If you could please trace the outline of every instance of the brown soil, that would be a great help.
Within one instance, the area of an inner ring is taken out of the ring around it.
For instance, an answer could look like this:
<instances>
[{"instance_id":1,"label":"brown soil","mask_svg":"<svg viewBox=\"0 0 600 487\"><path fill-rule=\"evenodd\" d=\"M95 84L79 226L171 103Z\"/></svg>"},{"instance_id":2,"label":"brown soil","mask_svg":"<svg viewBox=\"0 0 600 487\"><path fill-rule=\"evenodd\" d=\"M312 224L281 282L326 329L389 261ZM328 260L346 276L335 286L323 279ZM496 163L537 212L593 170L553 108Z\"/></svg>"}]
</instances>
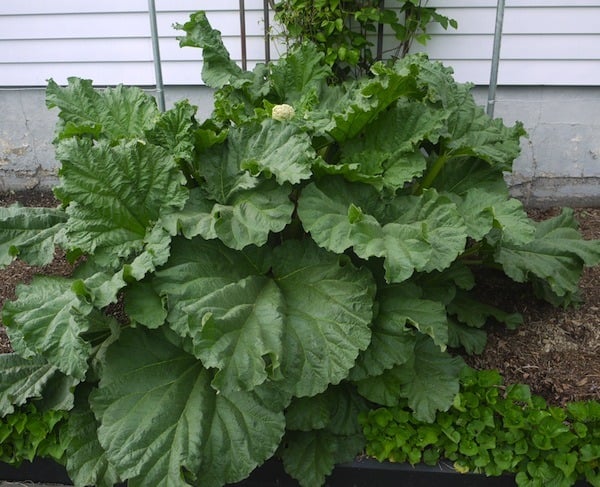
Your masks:
<instances>
[{"instance_id":1,"label":"brown soil","mask_svg":"<svg viewBox=\"0 0 600 487\"><path fill-rule=\"evenodd\" d=\"M524 383L530 385L532 391L545 397L550 403L562 405L568 401L593 399L600 400L600 266L585 269L581 282L583 304L577 308L559 309L536 299L527 287L503 279L490 276L488 287L485 291L490 298L490 302L497 303L503 310L520 312L524 318L524 324L513 332L497 325L489 325L488 346L482 355L467 358L467 362L477 368L496 368L505 376L506 383ZM41 273L48 275L67 275L72 269L58 252L56 258L52 264L41 269L36 269L18 261L0 272L0 307L6 299L13 299L16 284L29 282L34 274ZM6 206L17 201L26 206L54 206L56 202L50 193L25 192L0 195L0 206ZM600 239L600 208L583 208L575 210L583 236L587 239ZM530 216L538 220L545 219L560 212L556 208L544 210L530 210ZM0 324L0 353L10 352L10 343Z\"/></svg>"},{"instance_id":2,"label":"brown soil","mask_svg":"<svg viewBox=\"0 0 600 487\"><path fill-rule=\"evenodd\" d=\"M503 374L506 383L524 383L530 385L532 391L543 396L551 404L562 405L569 401L582 400L600 400L600 266L584 269L580 284L582 304L577 307L556 308L545 302L535 298L528 287L502 280L489 290L494 296L492 302L498 303L502 310L520 312L525 322L516 330L512 331L500 326L491 325L488 329L488 342L484 353L479 356L467 358L468 363L476 368L496 368ZM600 208L579 208L574 211L585 239L600 240ZM557 215L561 209L552 208L546 210L532 209L528 212L533 219L542 220Z\"/></svg>"}]
</instances>

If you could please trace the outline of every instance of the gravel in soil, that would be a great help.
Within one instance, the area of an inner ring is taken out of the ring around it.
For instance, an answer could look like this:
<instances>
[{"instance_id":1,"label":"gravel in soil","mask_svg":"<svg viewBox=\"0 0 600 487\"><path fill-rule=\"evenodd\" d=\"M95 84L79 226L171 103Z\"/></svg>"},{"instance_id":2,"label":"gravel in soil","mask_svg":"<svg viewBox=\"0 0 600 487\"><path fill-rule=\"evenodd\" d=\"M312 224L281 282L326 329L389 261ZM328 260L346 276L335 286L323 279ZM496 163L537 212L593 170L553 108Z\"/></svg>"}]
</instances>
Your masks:
<instances>
[{"instance_id":1,"label":"gravel in soil","mask_svg":"<svg viewBox=\"0 0 600 487\"><path fill-rule=\"evenodd\" d=\"M467 362L475 368L498 369L503 375L507 384L518 382L528 384L534 393L542 395L551 404L564 405L567 401L592 399L600 400L600 266L584 269L581 284L583 303L577 308L559 309L535 298L527 286L518 284L499 276L486 275L484 292L488 302L495 304L507 311L520 312L524 318L524 323L516 330L508 330L504 327L492 324L488 326L488 344L482 355L466 357ZM17 260L0 273L0 307L6 299L15 299L14 289L17 284L30 282L35 273L49 275L68 275L72 268L58 251L54 262L43 268L33 268ZM50 192L31 191L18 193L0 194L0 207L17 202L25 206L53 206L58 204ZM584 239L600 239L600 208L580 208L575 211ZM559 213L559 208L529 210L530 217L542 221ZM0 324L0 354L11 350L6 334Z\"/></svg>"}]
</instances>

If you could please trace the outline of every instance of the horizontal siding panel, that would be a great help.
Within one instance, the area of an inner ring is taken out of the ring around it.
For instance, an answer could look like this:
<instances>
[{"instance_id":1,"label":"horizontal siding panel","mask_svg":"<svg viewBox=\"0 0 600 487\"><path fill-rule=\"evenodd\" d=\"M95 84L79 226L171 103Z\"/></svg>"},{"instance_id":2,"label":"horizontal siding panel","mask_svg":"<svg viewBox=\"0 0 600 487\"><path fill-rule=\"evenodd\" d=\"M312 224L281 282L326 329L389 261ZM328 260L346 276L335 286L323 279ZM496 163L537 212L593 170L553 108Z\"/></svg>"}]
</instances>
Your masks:
<instances>
[{"instance_id":1,"label":"horizontal siding panel","mask_svg":"<svg viewBox=\"0 0 600 487\"><path fill-rule=\"evenodd\" d=\"M506 34L568 34L572 33L585 34L596 34L600 32L600 12L598 8L586 7L561 9L545 7L533 8L505 9L505 17L502 31Z\"/></svg>"},{"instance_id":2,"label":"horizontal siding panel","mask_svg":"<svg viewBox=\"0 0 600 487\"><path fill-rule=\"evenodd\" d=\"M600 32L600 12L598 8L586 7L561 9L546 7L531 7L527 8L505 8L502 34L596 34ZM458 30L450 29L445 31L440 27L435 25L430 29L430 33L453 35L488 34L494 32L496 13L496 7L482 8L463 7L461 8L440 8L438 12L458 21Z\"/></svg>"},{"instance_id":3,"label":"horizontal siding panel","mask_svg":"<svg viewBox=\"0 0 600 487\"><path fill-rule=\"evenodd\" d=\"M106 0L95 2L76 0L0 0L0 86L43 85L50 76L63 82L72 75L93 79L99 85L129 84L154 85L154 72L147 0ZM600 85L599 63L600 53L600 0L506 0L499 80L500 84ZM432 59L439 59L454 67L458 80L488 84L497 0L430 0L428 5L439 7L441 13L457 20L460 28L446 31L437 26L432 29L432 39L425 48L415 44L413 49L427 52ZM176 37L182 34L173 28L173 24L186 22L191 11L205 9L212 25L223 33L223 39L233 58L239 61L241 57L239 14L239 0L156 0L164 83L169 84L200 84L201 50L179 47ZM246 8L247 51L250 67L264 57L263 0L245 0ZM385 49L395 46L393 36L386 36ZM273 44L270 55L274 56L281 51ZM386 6L396 5L395 0L386 0Z\"/></svg>"},{"instance_id":4,"label":"horizontal siding panel","mask_svg":"<svg viewBox=\"0 0 600 487\"><path fill-rule=\"evenodd\" d=\"M598 86L600 78L600 61L525 61L501 60L499 67L499 73L498 84L503 85L552 85L575 86ZM456 81L463 82L470 82L480 85L487 85L489 81L489 76L491 65L490 61L476 60L472 61L458 60L446 63L454 69Z\"/></svg>"},{"instance_id":5,"label":"horizontal siding panel","mask_svg":"<svg viewBox=\"0 0 600 487\"><path fill-rule=\"evenodd\" d=\"M25 41L0 41L0 50L3 54L0 59L0 84L2 84L2 64L17 63L46 64L55 62L59 63L104 62L120 62L153 61L152 40L148 38L130 38L118 40L119 48L115 50L115 44L104 39L81 39L76 43L69 39L29 40ZM161 38L160 43L161 61L185 61L202 60L202 50L190 47L180 47L178 41L174 38ZM246 38L248 55L257 60L264 58L264 37L254 37ZM224 37L223 41L232 58L238 60L242 58L240 37ZM271 52L278 52L276 43L271 43ZM45 56L39 56L41 51L47 52Z\"/></svg>"},{"instance_id":6,"label":"horizontal siding panel","mask_svg":"<svg viewBox=\"0 0 600 487\"><path fill-rule=\"evenodd\" d=\"M103 0L94 2L78 0L21 0L17 1L3 0L0 4L0 15L60 14L69 13L104 13L127 12L148 12L148 0ZM155 4L157 11L178 11L191 12L199 10L214 11L239 11L239 0L156 0ZM263 10L263 0L245 0L246 10Z\"/></svg>"},{"instance_id":7,"label":"horizontal siding panel","mask_svg":"<svg viewBox=\"0 0 600 487\"><path fill-rule=\"evenodd\" d=\"M149 9L147 0L104 0L96 2L77 0L21 0L17 1L5 0L0 3L0 15L58 14L69 13L98 13L129 12L145 12ZM156 8L160 11L181 11L190 12L199 10L214 11L237 11L239 7L239 0L156 0ZM560 7L565 8L590 7L600 7L600 0L506 0L505 4L507 8L516 7ZM456 0L430 0L427 6L456 8L469 7L496 7L498 0L472 0L460 2ZM246 10L263 10L263 0L245 0ZM393 0L387 0L386 5L389 9L397 3Z\"/></svg>"},{"instance_id":8,"label":"horizontal siding panel","mask_svg":"<svg viewBox=\"0 0 600 487\"><path fill-rule=\"evenodd\" d=\"M127 63L53 63L32 65L28 64L7 64L2 66L2 80L0 86L45 86L48 79L52 78L60 85L66 84L67 78L73 76L92 80L96 86L112 86L120 83L128 85L147 86L153 86L155 82L153 64L149 62L129 62ZM202 62L171 62L162 63L163 78L166 85L202 85L201 75ZM253 69L256 65L257 61L248 61L248 69Z\"/></svg>"},{"instance_id":9,"label":"horizontal siding panel","mask_svg":"<svg viewBox=\"0 0 600 487\"><path fill-rule=\"evenodd\" d=\"M520 7L553 7L566 8L589 7L596 7L600 6L600 0L512 0L505 0L505 8ZM467 0L463 1L451 0L430 0L427 5L431 7L455 7L459 8L466 7L491 7L496 8L498 0ZM392 5L391 4L388 0L385 5Z\"/></svg>"},{"instance_id":10,"label":"horizontal siding panel","mask_svg":"<svg viewBox=\"0 0 600 487\"><path fill-rule=\"evenodd\" d=\"M149 14L145 13L95 14L69 14L52 16L51 20L45 15L11 16L0 16L0 40L52 39L59 37L65 39L103 38L110 39L150 36L150 25ZM240 35L240 24L237 12L220 11L207 14L212 27L220 31L225 36ZM160 12L157 16L157 28L160 36L173 36L182 35L181 31L174 29L173 24L186 22L189 18L189 13ZM246 31L248 35L264 35L263 11L247 11L246 16Z\"/></svg>"},{"instance_id":11,"label":"horizontal siding panel","mask_svg":"<svg viewBox=\"0 0 600 487\"><path fill-rule=\"evenodd\" d=\"M600 59L600 33L596 35L564 35L560 36L548 35L507 35L503 37L501 47L501 59L506 60L577 60ZM426 52L430 58L450 60L463 59L491 59L493 51L493 35L462 35L446 36L436 35L424 46L417 43L413 44L412 52ZM391 48L394 44L394 38L388 38L384 45L388 44Z\"/></svg>"},{"instance_id":12,"label":"horizontal siding panel","mask_svg":"<svg viewBox=\"0 0 600 487\"><path fill-rule=\"evenodd\" d=\"M5 64L1 65L0 85L9 86L13 85L30 86L44 86L50 77L60 84L66 84L67 78L73 76L92 80L96 86L113 85L120 83L136 85L153 85L155 81L153 64L149 62L112 63L67 63ZM198 84L199 74L194 81L188 84Z\"/></svg>"}]
</instances>

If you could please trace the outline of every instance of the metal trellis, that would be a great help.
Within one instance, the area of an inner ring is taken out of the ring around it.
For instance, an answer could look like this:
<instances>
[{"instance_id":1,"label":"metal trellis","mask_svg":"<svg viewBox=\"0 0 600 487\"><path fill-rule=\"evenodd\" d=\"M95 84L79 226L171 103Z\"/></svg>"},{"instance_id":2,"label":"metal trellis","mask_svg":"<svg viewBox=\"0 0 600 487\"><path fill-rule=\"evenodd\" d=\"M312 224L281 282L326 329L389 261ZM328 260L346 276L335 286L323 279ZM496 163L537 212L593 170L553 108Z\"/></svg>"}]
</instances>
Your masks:
<instances>
[{"instance_id":1,"label":"metal trellis","mask_svg":"<svg viewBox=\"0 0 600 487\"><path fill-rule=\"evenodd\" d=\"M491 68L488 96L486 111L489 116L493 117L494 113L496 93L500 55L505 3L505 0L498 0L497 4L495 29Z\"/></svg>"},{"instance_id":2,"label":"metal trellis","mask_svg":"<svg viewBox=\"0 0 600 487\"><path fill-rule=\"evenodd\" d=\"M156 91L158 106L161 111L165 111L165 103L164 88L162 76L161 60L160 53L159 42L156 13L156 9L154 0L148 0L151 34L152 39L153 57L155 73Z\"/></svg>"}]
</instances>

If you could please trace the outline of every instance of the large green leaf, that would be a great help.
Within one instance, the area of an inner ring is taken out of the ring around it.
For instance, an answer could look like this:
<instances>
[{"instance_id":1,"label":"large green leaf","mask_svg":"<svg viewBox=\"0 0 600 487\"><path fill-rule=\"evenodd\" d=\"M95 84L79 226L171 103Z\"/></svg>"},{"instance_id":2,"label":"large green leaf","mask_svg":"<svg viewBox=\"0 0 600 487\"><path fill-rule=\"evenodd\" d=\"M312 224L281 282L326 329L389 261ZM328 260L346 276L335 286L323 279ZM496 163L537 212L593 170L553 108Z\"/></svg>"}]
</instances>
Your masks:
<instances>
[{"instance_id":1,"label":"large green leaf","mask_svg":"<svg viewBox=\"0 0 600 487\"><path fill-rule=\"evenodd\" d=\"M182 230L183 234L190 238L199 235L206 239L218 239L230 248L242 249L250 245L262 246L266 243L271 232L280 232L290 222L294 206L289 197L291 189L288 185L278 186L274 181L265 181L256 188L236 193L230 198L226 204L215 203L205 198L200 191L192 191L189 202L181 213L176 213L168 217L177 221Z\"/></svg>"},{"instance_id":2,"label":"large green leaf","mask_svg":"<svg viewBox=\"0 0 600 487\"><path fill-rule=\"evenodd\" d=\"M205 367L218 369L212 384L217 390L252 390L267 379L277 377L283 351L281 342L284 323L284 305L283 296L273 281L264 276L251 276L219 289L212 289L205 295L183 307L183 311L192 319L200 320L201 330L198 321L194 323L194 352L202 361Z\"/></svg>"},{"instance_id":3,"label":"large green leaf","mask_svg":"<svg viewBox=\"0 0 600 487\"><path fill-rule=\"evenodd\" d=\"M362 380L357 383L359 392L366 398L382 405L395 406L400 398L406 398L417 419L428 422L434 421L436 412L447 410L452 404L453 400L459 389L459 377L460 371L464 366L464 361L459 357L452 357L445 352L441 352L429 337L421 336L415 345L414 352L410 360L403 364L388 370L379 376Z\"/></svg>"},{"instance_id":4,"label":"large green leaf","mask_svg":"<svg viewBox=\"0 0 600 487\"><path fill-rule=\"evenodd\" d=\"M377 204L380 199L375 189L363 184L351 184L339 178L323 178L318 185L313 182L303 189L298 202L298 214L306 231L310 232L313 239L317 244L333 252L340 253L353 246L355 242L369 242L371 235L378 236L383 233L381 226L373 214L378 208Z\"/></svg>"},{"instance_id":5,"label":"large green leaf","mask_svg":"<svg viewBox=\"0 0 600 487\"><path fill-rule=\"evenodd\" d=\"M249 255L231 250L216 241L206 241L197 238L191 241L174 241L173 257L165 267L158 271L153 283L158 295L169 302L168 319L172 328L183 337L191 336L195 355L202 360L205 366L219 369L212 385L220 390L250 390L270 377L275 377L282 353L281 337L283 326L281 294L271 280L259 274L264 270L255 266Z\"/></svg>"},{"instance_id":6,"label":"large green leaf","mask_svg":"<svg viewBox=\"0 0 600 487\"><path fill-rule=\"evenodd\" d=\"M124 331L120 339L109 348L99 388L91 397L92 408L100 423L98 434L100 442L119 474L133 486L186 486L191 483L209 486L218 486L243 479L255 468L274 453L283 435L285 423L283 413L285 402L276 391L264 388L250 392L218 393L210 385L212 374L199 361L165 339L160 331L138 328Z\"/></svg>"},{"instance_id":7,"label":"large green leaf","mask_svg":"<svg viewBox=\"0 0 600 487\"><path fill-rule=\"evenodd\" d=\"M184 180L173 158L165 149L138 141L118 143L115 147L103 141L93 145L89 140L68 139L60 143L57 150L57 156L62 162L60 173L62 185L55 191L59 198L69 205L67 209L69 220L66 226L68 241L71 247L91 253L102 251L108 260L115 260L142 249L147 232L161 215L183 206L188 196L188 190L183 186Z\"/></svg>"},{"instance_id":8,"label":"large green leaf","mask_svg":"<svg viewBox=\"0 0 600 487\"><path fill-rule=\"evenodd\" d=\"M482 188L473 188L466 191L464 199L457 199L458 210L466 224L469 236L475 240L480 240L494 228L501 230L500 237L505 240L519 244L527 243L533 239L535 232L535 227L525 211L521 202L513 198L509 198L502 193L492 193Z\"/></svg>"},{"instance_id":9,"label":"large green leaf","mask_svg":"<svg viewBox=\"0 0 600 487\"><path fill-rule=\"evenodd\" d=\"M357 269L343 256L339 256L322 251L309 241L287 241L275 249L272 264L274 278L283 295L286 319L283 337L283 349L282 372L288 383L292 382L294 396L311 396L324 391L329 384L337 384L347 376L359 353L369 345L371 336L370 325L372 318L375 287L371 274L365 269Z\"/></svg>"},{"instance_id":10,"label":"large green leaf","mask_svg":"<svg viewBox=\"0 0 600 487\"><path fill-rule=\"evenodd\" d=\"M439 110L434 111L422 103L400 99L390 110L382 113L374 122L369 125L363 137L351 139L341 144L342 155L340 164L330 166L338 171L345 166L343 173L347 179L366 182L375 186L380 190L385 186L395 190L402 187L416 177L420 177L426 167L425 157L420 151L420 145L426 141L436 142L447 114Z\"/></svg>"},{"instance_id":11,"label":"large green leaf","mask_svg":"<svg viewBox=\"0 0 600 487\"><path fill-rule=\"evenodd\" d=\"M164 264L169 259L171 248L171 236L163 226L160 220L154 227L150 228L142 241L143 245L143 250L131 261L123 266L123 275L125 279L130 280L132 278L136 280L141 280L147 273L152 272L159 266Z\"/></svg>"},{"instance_id":12,"label":"large green leaf","mask_svg":"<svg viewBox=\"0 0 600 487\"><path fill-rule=\"evenodd\" d=\"M394 282L400 282L410 277L415 269L425 267L433 251L422 233L420 224L404 224L390 223L383 225L368 211L377 212L381 211L377 206L378 198L375 190L367 186L355 184L351 185L339 178L323 179L319 184L312 183L303 190L298 203L298 213L303 225L317 244L333 252L341 253L351 247L361 258L380 257L385 258L386 280Z\"/></svg>"},{"instance_id":13,"label":"large green leaf","mask_svg":"<svg viewBox=\"0 0 600 487\"><path fill-rule=\"evenodd\" d=\"M419 68L417 76L417 84L423 101L445 109L451 109L456 107L459 101L457 94L460 89L453 76L454 70L438 61L431 61L425 53L418 53L408 56L412 62L418 64Z\"/></svg>"},{"instance_id":14,"label":"large green leaf","mask_svg":"<svg viewBox=\"0 0 600 487\"><path fill-rule=\"evenodd\" d=\"M368 408L366 401L358 394L354 386L345 382L339 385L330 387L324 392L311 397L294 398L286 410L286 430L291 431L308 431L328 428L327 429L332 432L339 435L353 435L358 434L362 431L358 421L359 414Z\"/></svg>"},{"instance_id":15,"label":"large green leaf","mask_svg":"<svg viewBox=\"0 0 600 487\"><path fill-rule=\"evenodd\" d=\"M314 44L305 44L291 49L276 63L271 63L269 81L280 101L295 105L303 99L306 95L314 90L318 91L332 74L330 68L324 61L324 54L318 50Z\"/></svg>"},{"instance_id":16,"label":"large green leaf","mask_svg":"<svg viewBox=\"0 0 600 487\"><path fill-rule=\"evenodd\" d=\"M286 447L281 451L284 467L287 473L298 481L302 487L311 487L325 485L326 478L333 470L336 464L352 461L361 451L364 447L365 440L361 434L351 435L338 435L326 429L305 432L297 431L288 432L285 437Z\"/></svg>"},{"instance_id":17,"label":"large green leaf","mask_svg":"<svg viewBox=\"0 0 600 487\"><path fill-rule=\"evenodd\" d=\"M365 78L355 83L346 85L342 88L327 90L319 106L305 116L305 124L320 133L327 133L338 142L342 142L354 138L371 122L376 119L378 115L400 98L417 90L414 75L418 68L408 62L400 62L392 67L387 67L381 63L374 66L372 70L375 76L370 78Z\"/></svg>"},{"instance_id":18,"label":"large green leaf","mask_svg":"<svg viewBox=\"0 0 600 487\"><path fill-rule=\"evenodd\" d=\"M459 291L454 299L447 306L448 313L456 316L461 322L466 324L471 327L478 328L483 327L490 318L494 318L497 322L505 323L509 328L513 329L522 323L522 316L517 313L509 313L501 310L493 306L476 300L469 294L463 291Z\"/></svg>"},{"instance_id":19,"label":"large green leaf","mask_svg":"<svg viewBox=\"0 0 600 487\"><path fill-rule=\"evenodd\" d=\"M202 79L209 86L213 88L219 88L233 81L242 76L243 72L241 68L231 59L229 53L224 45L222 41L220 32L212 28L206 16L205 12L200 11L191 15L189 21L182 25L177 24L175 27L186 32L186 36L179 38L181 47L187 46L201 48L203 58Z\"/></svg>"},{"instance_id":20,"label":"large green leaf","mask_svg":"<svg viewBox=\"0 0 600 487\"><path fill-rule=\"evenodd\" d=\"M12 206L7 208L0 208L0 266L5 266L11 263L16 256L32 265L40 266L48 264L53 260L56 244L61 235L67 216L63 210L50 208L26 208L18 206Z\"/></svg>"},{"instance_id":21,"label":"large green leaf","mask_svg":"<svg viewBox=\"0 0 600 487\"><path fill-rule=\"evenodd\" d=\"M517 282L524 282L534 278L538 278L546 282L554 294L559 297L565 296L577 291L582 269L582 264L592 266L600 263L600 241L584 240L576 228L577 224L573 217L573 211L565 208L560 216L538 223L534 240L523 245L519 245L509 242L501 242L494 257L495 261L501 264L506 274Z\"/></svg>"},{"instance_id":22,"label":"large green leaf","mask_svg":"<svg viewBox=\"0 0 600 487\"><path fill-rule=\"evenodd\" d=\"M298 395L313 395L324 390L331 383L337 383L346 376L360 350L365 349L369 343L374 289L373 281L368 271L356 269L342 258L319 249L308 242L289 242L276 249L267 261L256 252L234 252L216 241L193 240L189 241L175 240L171 261L157 273L154 286L160 296L164 296L169 304L168 319L172 328L182 336L192 337L195 353L209 367L217 367L214 386L250 389L268 378L282 381L282 387ZM272 279L265 275L271 266Z\"/></svg>"},{"instance_id":23,"label":"large green leaf","mask_svg":"<svg viewBox=\"0 0 600 487\"><path fill-rule=\"evenodd\" d=\"M8 354L0 354L0 368L3 372L0 376L0 418L13 412L15 407L25 404L29 400L39 398L47 385L52 379L56 375L60 373L56 367L50 364L43 358L39 356L28 359L23 358L13 352Z\"/></svg>"},{"instance_id":24,"label":"large green leaf","mask_svg":"<svg viewBox=\"0 0 600 487\"><path fill-rule=\"evenodd\" d=\"M448 197L439 194L434 190L426 190L419 196L411 196L395 198L387 209L387 219L401 224L414 225L420 225L421 231L431 250L428 262L416 270L430 272L435 270L441 271L449 267L455 261L457 256L464 250L466 243L467 231L465 223L456 206Z\"/></svg>"},{"instance_id":25,"label":"large green leaf","mask_svg":"<svg viewBox=\"0 0 600 487\"><path fill-rule=\"evenodd\" d=\"M444 304L448 304L455 296L458 289L471 290L476 284L474 275L469 267L463 262L457 260L448 268L440 272L434 271L430 273L421 273L416 276L415 283L419 285L426 296L435 296L436 300Z\"/></svg>"},{"instance_id":26,"label":"large green leaf","mask_svg":"<svg viewBox=\"0 0 600 487\"><path fill-rule=\"evenodd\" d=\"M29 349L40 354L66 374L83 379L88 368L87 361L91 353L91 346L81 338L81 334L89 330L89 323L86 317L91 311L91 306L83 302L72 288L73 280L55 277L43 277L39 276L28 286L20 286L17 290L18 300L5 303L2 314L3 320L9 330L13 327L20 333Z\"/></svg>"},{"instance_id":27,"label":"large green leaf","mask_svg":"<svg viewBox=\"0 0 600 487\"><path fill-rule=\"evenodd\" d=\"M470 92L471 87L467 85L459 85L454 100L455 106L448 120L448 135L443 144L446 153L453 157L460 156L472 156L484 161L504 171L510 171L514 161L520 153L520 138L526 134L521 123L517 123L511 128L505 126L501 119L491 119L475 101Z\"/></svg>"},{"instance_id":28,"label":"large green leaf","mask_svg":"<svg viewBox=\"0 0 600 487\"><path fill-rule=\"evenodd\" d=\"M337 394L331 392L332 386L325 391L310 397L294 398L286 410L285 414L286 418L286 429L292 431L309 431L323 429L331 422L331 417L337 403Z\"/></svg>"},{"instance_id":29,"label":"large green leaf","mask_svg":"<svg viewBox=\"0 0 600 487\"><path fill-rule=\"evenodd\" d=\"M92 80L85 80L73 77L68 79L68 86L61 87L51 79L48 83L46 94L46 103L49 108L59 107L58 140L73 136L90 135L95 138L104 137L114 141L124 138L142 137L145 129L150 128L154 123L159 113L154 98L135 87L127 87L120 85L114 88L107 88L101 91L93 89Z\"/></svg>"},{"instance_id":30,"label":"large green leaf","mask_svg":"<svg viewBox=\"0 0 600 487\"><path fill-rule=\"evenodd\" d=\"M311 138L295 125L266 118L260 123L250 123L229 129L225 143L214 146L200 154L197 171L204 180L204 189L211 198L223 204L227 203L236 192L256 187L261 181L255 177L261 173L268 178L273 175L279 184L287 182L294 184L311 177L311 167L317 156L311 145Z\"/></svg>"},{"instance_id":31,"label":"large green leaf","mask_svg":"<svg viewBox=\"0 0 600 487\"><path fill-rule=\"evenodd\" d=\"M360 414L369 408L367 402L358 394L353 386L347 383L328 388L325 392L313 397L295 399L286 410L286 435L283 441L283 447L279 452L283 460L285 470L303 486L324 485L325 478L333 469L336 464L351 461L363 450L365 442L358 419Z\"/></svg>"},{"instance_id":32,"label":"large green leaf","mask_svg":"<svg viewBox=\"0 0 600 487\"><path fill-rule=\"evenodd\" d=\"M470 327L449 318L448 323L448 328L449 336L448 345L453 348L458 348L463 347L466 353L470 355L483 353L487 342L487 333L483 330Z\"/></svg>"},{"instance_id":33,"label":"large green leaf","mask_svg":"<svg viewBox=\"0 0 600 487\"><path fill-rule=\"evenodd\" d=\"M447 198L438 196L435 191L427 191L420 197L400 196L386 206L373 189L356 184L352 185L338 178L327 178L317 184L312 183L304 189L299 200L298 214L305 228L319 245L331 251L340 253L351 247L361 258L383 257L387 281L400 282L409 278L415 270L423 271L441 270L449 266L464 248L466 241L466 228L454 204Z\"/></svg>"},{"instance_id":34,"label":"large green leaf","mask_svg":"<svg viewBox=\"0 0 600 487\"><path fill-rule=\"evenodd\" d=\"M72 279L40 276L36 277L30 285L22 285L17 288L18 300L5 303L2 315L10 336L14 328L21 342L18 348L27 347L31 352L41 355L67 375L80 379L84 379L92 349L91 345L82 337L87 333L110 333L111 325L110 319L98 310L117 300L117 292L126 285L120 274L96 273L85 279Z\"/></svg>"},{"instance_id":35,"label":"large green leaf","mask_svg":"<svg viewBox=\"0 0 600 487\"><path fill-rule=\"evenodd\" d=\"M173 108L161 114L155 125L145 133L149 142L153 144L164 148L177 160L183 160L188 161L192 159L195 148L194 146L195 130L199 127L194 117L197 111L197 107L192 105L187 100L183 100L176 103Z\"/></svg>"},{"instance_id":36,"label":"large green leaf","mask_svg":"<svg viewBox=\"0 0 600 487\"><path fill-rule=\"evenodd\" d=\"M98 439L97 431L99 424L90 408L86 398L78 397L75 407L70 411L66 425L61 429L60 438L66 449L66 469L75 485L93 485L97 487L112 487L121 480L114 468L107 459L106 453L101 446Z\"/></svg>"},{"instance_id":37,"label":"large green leaf","mask_svg":"<svg viewBox=\"0 0 600 487\"><path fill-rule=\"evenodd\" d=\"M209 199L225 205L238 192L257 187L261 180L251 175L249 171L242 169L240 165L245 155L238 150L242 148L238 144L248 143L239 137L240 130L238 128L237 136L227 137L223 143L213 145L199 154L195 162L195 172L203 191Z\"/></svg>"},{"instance_id":38,"label":"large green leaf","mask_svg":"<svg viewBox=\"0 0 600 487\"><path fill-rule=\"evenodd\" d=\"M228 143L230 148L229 155L236 154L239 158L239 169L248 170L255 176L261 173L268 178L273 175L279 184L289 183L295 184L312 176L311 167L317 156L312 146L310 137L293 124L266 118L261 124L250 124L240 128L239 130L233 129L229 130Z\"/></svg>"},{"instance_id":39,"label":"large green leaf","mask_svg":"<svg viewBox=\"0 0 600 487\"><path fill-rule=\"evenodd\" d=\"M157 328L163 325L168 314L166 309L164 300L154 289L150 281L145 281L130 283L124 291L124 309L130 319L151 328Z\"/></svg>"},{"instance_id":40,"label":"large green leaf","mask_svg":"<svg viewBox=\"0 0 600 487\"><path fill-rule=\"evenodd\" d=\"M453 193L464 197L470 189L475 189L484 191L489 195L503 195L506 200L509 196L508 189L504 180L502 170L483 161L468 157L459 157L447 160L430 187L437 189L440 193Z\"/></svg>"},{"instance_id":41,"label":"large green leaf","mask_svg":"<svg viewBox=\"0 0 600 487\"><path fill-rule=\"evenodd\" d=\"M190 327L196 324L188 322L188 315L183 312L183 307L194 303L199 297L206 297L212 292L218 292L223 288L253 275L262 275L269 269L260 263L260 258L245 251L241 252L232 250L218 241L209 241L199 238L189 240L181 238L173 239L171 256L167 264L156 272L156 276L153 281L153 286L160 296L168 297L169 309L168 319L172 327L183 336L193 333Z\"/></svg>"},{"instance_id":42,"label":"large green leaf","mask_svg":"<svg viewBox=\"0 0 600 487\"><path fill-rule=\"evenodd\" d=\"M411 360L413 355L417 336L410 328L414 328L425 334L429 335L441 349L445 349L448 339L448 325L444 306L439 302L423 298L420 288L409 282L398 285L388 286L379 292L377 298L378 306L378 314L372 327L373 335L370 346L360 355L354 368L351 373L352 380L358 381L382 374L386 370Z\"/></svg>"},{"instance_id":43,"label":"large green leaf","mask_svg":"<svg viewBox=\"0 0 600 487\"><path fill-rule=\"evenodd\" d=\"M447 341L447 323L445 309L442 303L431 299L426 299L423 295L422 291L416 286L404 283L397 286L391 286L381 292L382 300L388 305L385 309L388 315L399 322L409 325L424 334L430 336L434 343L439 346L442 351L445 350Z\"/></svg>"}]
</instances>

